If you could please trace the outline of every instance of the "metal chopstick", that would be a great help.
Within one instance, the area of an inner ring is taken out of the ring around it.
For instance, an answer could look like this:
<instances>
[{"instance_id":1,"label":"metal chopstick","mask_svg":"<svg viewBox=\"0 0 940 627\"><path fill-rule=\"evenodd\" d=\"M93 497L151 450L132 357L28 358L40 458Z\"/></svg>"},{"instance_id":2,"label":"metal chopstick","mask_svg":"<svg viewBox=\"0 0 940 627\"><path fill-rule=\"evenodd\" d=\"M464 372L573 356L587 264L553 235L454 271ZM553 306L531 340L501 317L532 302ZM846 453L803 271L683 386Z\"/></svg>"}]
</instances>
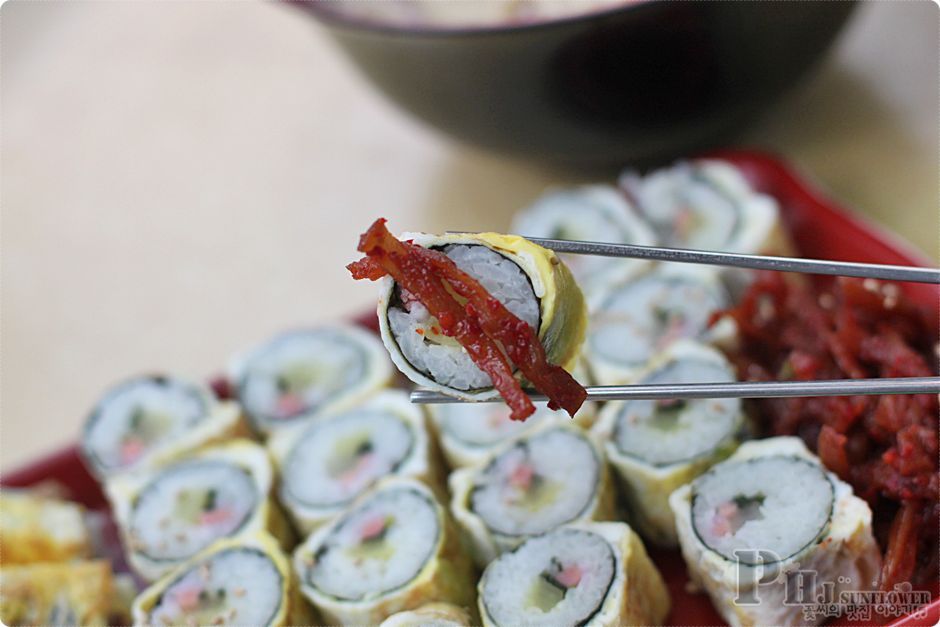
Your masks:
<instances>
[{"instance_id":1,"label":"metal chopstick","mask_svg":"<svg viewBox=\"0 0 940 627\"><path fill-rule=\"evenodd\" d=\"M727 266L753 269L831 275L924 283L940 284L940 269L891 265L755 255L697 250L642 246L623 244L538 238L526 237L529 241L561 253L615 257L625 257L672 262Z\"/></svg>"},{"instance_id":2,"label":"metal chopstick","mask_svg":"<svg viewBox=\"0 0 940 627\"><path fill-rule=\"evenodd\" d=\"M587 400L600 401L673 399L756 398L913 394L940 394L940 377L902 377L900 378L754 382L669 384L646 384L611 386L590 386L585 388L588 394ZM460 399L427 389L415 389L411 394L411 403L434 404L465 402ZM525 390L534 402L547 401L547 397L534 391ZM500 397L481 402L504 402Z\"/></svg>"}]
</instances>

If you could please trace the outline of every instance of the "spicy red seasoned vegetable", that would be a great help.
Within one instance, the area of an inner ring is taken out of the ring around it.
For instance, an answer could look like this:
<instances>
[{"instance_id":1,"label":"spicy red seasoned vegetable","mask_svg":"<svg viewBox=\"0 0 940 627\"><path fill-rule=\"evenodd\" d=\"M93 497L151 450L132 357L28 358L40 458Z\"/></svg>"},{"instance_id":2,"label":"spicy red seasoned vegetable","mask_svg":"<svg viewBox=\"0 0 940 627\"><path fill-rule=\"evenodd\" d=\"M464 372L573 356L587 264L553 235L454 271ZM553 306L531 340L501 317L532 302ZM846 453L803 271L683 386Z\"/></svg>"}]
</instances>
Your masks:
<instances>
[{"instance_id":1,"label":"spicy red seasoned vegetable","mask_svg":"<svg viewBox=\"0 0 940 627\"><path fill-rule=\"evenodd\" d=\"M397 239L388 232L384 219L376 221L360 239L359 249L367 257L348 266L354 278L375 280L387 274L392 276L409 297L419 301L437 321L442 334L457 340L477 366L490 377L494 386L511 408L513 419L524 419L534 412L534 406L513 374L513 365L541 392L550 398L549 406L554 409L563 408L572 415L577 412L586 397L586 392L563 368L549 362L535 330L526 322L512 313L474 278L462 270L446 254Z\"/></svg>"},{"instance_id":2,"label":"spicy red seasoned vegetable","mask_svg":"<svg viewBox=\"0 0 940 627\"><path fill-rule=\"evenodd\" d=\"M934 581L937 573L940 478L938 474L938 398L934 395L839 397L771 399L758 401L760 422L769 435L800 435L830 469L853 486L855 492L869 502L875 514L875 530L885 554L880 586L885 590L902 581ZM870 280L840 279L824 290L815 290L783 278L778 272L761 274L737 306L726 312L737 322L741 336L740 347L731 356L742 380L798 380L936 375L937 320L904 299L898 287Z\"/></svg>"}]
</instances>

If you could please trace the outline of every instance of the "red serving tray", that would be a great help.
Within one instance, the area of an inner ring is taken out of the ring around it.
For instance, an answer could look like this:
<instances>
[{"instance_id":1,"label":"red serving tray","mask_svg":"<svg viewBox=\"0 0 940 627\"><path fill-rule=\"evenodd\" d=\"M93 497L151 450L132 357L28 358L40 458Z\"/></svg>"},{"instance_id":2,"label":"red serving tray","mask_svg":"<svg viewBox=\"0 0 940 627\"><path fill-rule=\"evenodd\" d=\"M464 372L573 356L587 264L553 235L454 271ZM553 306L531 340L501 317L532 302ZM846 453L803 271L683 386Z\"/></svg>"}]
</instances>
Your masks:
<instances>
[{"instance_id":1,"label":"red serving tray","mask_svg":"<svg viewBox=\"0 0 940 627\"><path fill-rule=\"evenodd\" d=\"M753 151L728 150L711 153L707 156L720 158L737 165L756 188L776 198L781 206L782 216L800 255L813 258L906 265L933 266L932 262L898 238L860 219L825 196L802 175L773 156ZM85 468L74 445L42 458L1 478L2 485L22 487L53 480L67 488L73 498L93 510L107 511L107 503L98 485ZM697 626L723 624L706 595L686 592L687 576L685 566L678 551L652 550L651 555L667 582L673 601L673 608L667 624ZM892 627L907 627L935 625L940 621L940 599L935 585L931 603L916 614L903 617L892 623ZM940 303L940 288L934 285L908 284L903 287L909 297L936 312ZM888 622L875 616L868 623L851 623L841 617L831 625L876 624ZM374 315L355 317L358 323L376 330Z\"/></svg>"}]
</instances>

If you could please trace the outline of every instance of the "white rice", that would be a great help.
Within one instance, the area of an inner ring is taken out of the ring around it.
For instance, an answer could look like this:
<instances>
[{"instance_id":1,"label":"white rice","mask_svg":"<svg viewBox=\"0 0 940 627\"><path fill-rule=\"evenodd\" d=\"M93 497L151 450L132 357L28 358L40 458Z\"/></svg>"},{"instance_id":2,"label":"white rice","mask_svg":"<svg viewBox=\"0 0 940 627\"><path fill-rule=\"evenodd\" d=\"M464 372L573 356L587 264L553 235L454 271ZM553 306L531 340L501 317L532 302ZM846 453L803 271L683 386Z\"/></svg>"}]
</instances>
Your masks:
<instances>
[{"instance_id":1,"label":"white rice","mask_svg":"<svg viewBox=\"0 0 940 627\"><path fill-rule=\"evenodd\" d=\"M354 385L365 377L368 366L368 356L356 340L333 329L311 329L291 332L279 336L253 353L242 365L239 384L239 397L245 409L256 425L282 422L311 414L344 390ZM298 400L289 411L279 404L287 391Z\"/></svg>"},{"instance_id":2,"label":"white rice","mask_svg":"<svg viewBox=\"0 0 940 627\"><path fill-rule=\"evenodd\" d=\"M402 353L411 365L440 384L462 390L485 388L492 385L491 378L475 365L464 348L451 339L436 337L433 330L437 322L423 305L413 300L406 308L392 307L387 312L390 328ZM459 268L480 282L485 289L511 312L537 331L540 317L539 302L525 273L513 261L482 245L450 245L443 250Z\"/></svg>"},{"instance_id":3,"label":"white rice","mask_svg":"<svg viewBox=\"0 0 940 627\"><path fill-rule=\"evenodd\" d=\"M600 536L588 531L573 529L560 529L545 535L531 538L514 551L501 555L485 569L481 584L483 605L495 624L508 626L533 625L571 626L584 624L601 609L616 574L616 556L608 542ZM581 572L577 585L552 592L548 602L539 594L558 570L573 567Z\"/></svg>"},{"instance_id":4,"label":"white rice","mask_svg":"<svg viewBox=\"0 0 940 627\"><path fill-rule=\"evenodd\" d=\"M654 354L663 350L676 340L701 337L706 330L711 313L726 306L728 297L696 274L668 273L656 270L624 284L606 295L591 318L588 340L592 353L613 363L635 366L644 365Z\"/></svg>"},{"instance_id":5,"label":"white rice","mask_svg":"<svg viewBox=\"0 0 940 627\"><path fill-rule=\"evenodd\" d=\"M283 481L281 489L287 500L295 500L305 505L321 507L336 506L353 499L380 478L395 471L412 449L415 437L410 426L393 414L370 409L360 409L316 421L299 439L288 455L283 467Z\"/></svg>"},{"instance_id":6,"label":"white rice","mask_svg":"<svg viewBox=\"0 0 940 627\"><path fill-rule=\"evenodd\" d=\"M359 600L380 595L403 586L416 577L435 552L441 532L436 508L426 497L411 489L402 488L380 491L343 516L325 538L320 546L312 551L315 561L306 574L310 584L324 594L345 600ZM361 540L364 529L377 518L386 520L384 535L379 539L365 541Z\"/></svg>"},{"instance_id":7,"label":"white rice","mask_svg":"<svg viewBox=\"0 0 940 627\"><path fill-rule=\"evenodd\" d=\"M285 583L275 564L257 549L235 548L217 553L204 562L195 565L166 589L150 613L148 625L268 625L279 609ZM198 607L192 608L190 603L193 591L197 591Z\"/></svg>"},{"instance_id":8,"label":"white rice","mask_svg":"<svg viewBox=\"0 0 940 627\"><path fill-rule=\"evenodd\" d=\"M111 391L98 403L88 421L83 444L86 451L102 469L116 469L130 467L149 453L177 439L207 417L209 411L203 391L183 381L161 377L141 377L127 381ZM122 454L122 449L129 435L133 436L136 431L144 447L134 461L129 462Z\"/></svg>"},{"instance_id":9,"label":"white rice","mask_svg":"<svg viewBox=\"0 0 940 627\"><path fill-rule=\"evenodd\" d=\"M737 399L702 399L682 401L667 407L656 401L634 401L623 403L615 425L613 439L620 452L654 465L666 465L688 460L712 452L715 448L735 435L739 422L741 400ZM646 384L730 382L735 380L733 373L717 364L699 360L681 359L670 362L644 379L642 383Z\"/></svg>"},{"instance_id":10,"label":"white rice","mask_svg":"<svg viewBox=\"0 0 940 627\"><path fill-rule=\"evenodd\" d=\"M717 553L736 562L735 550L769 550L780 559L791 557L820 537L830 520L834 501L833 486L821 467L812 461L790 456L769 456L740 461L728 461L717 465L692 483L692 521L696 533L704 544ZM722 511L726 508L742 512L731 519ZM754 563L742 556L745 563Z\"/></svg>"},{"instance_id":11,"label":"white rice","mask_svg":"<svg viewBox=\"0 0 940 627\"><path fill-rule=\"evenodd\" d=\"M554 428L520 441L499 455L476 477L471 499L471 508L491 530L507 535L516 536L543 533L576 518L590 505L597 491L600 473L600 460L586 439L567 429ZM531 469L534 479L527 489L519 488L512 480L522 467Z\"/></svg>"},{"instance_id":12,"label":"white rice","mask_svg":"<svg viewBox=\"0 0 940 627\"><path fill-rule=\"evenodd\" d=\"M194 461L177 464L158 474L140 493L130 517L129 530L133 550L156 560L183 560L193 555L219 538L228 536L238 531L258 505L260 498L254 481L243 468L223 461ZM217 519L210 518L213 511L229 512L227 516ZM205 509L207 498L212 500L212 509ZM204 520L200 518L205 511L210 517Z\"/></svg>"}]
</instances>

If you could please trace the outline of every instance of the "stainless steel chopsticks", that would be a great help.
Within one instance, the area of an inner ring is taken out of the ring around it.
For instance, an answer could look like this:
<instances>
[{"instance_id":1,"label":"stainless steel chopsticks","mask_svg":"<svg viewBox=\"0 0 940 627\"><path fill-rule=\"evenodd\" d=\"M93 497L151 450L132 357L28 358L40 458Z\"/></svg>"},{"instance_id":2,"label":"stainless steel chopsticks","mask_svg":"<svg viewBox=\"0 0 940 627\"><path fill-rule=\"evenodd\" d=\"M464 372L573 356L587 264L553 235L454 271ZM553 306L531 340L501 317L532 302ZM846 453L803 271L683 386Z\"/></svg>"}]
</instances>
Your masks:
<instances>
[{"instance_id":1,"label":"stainless steel chopsticks","mask_svg":"<svg viewBox=\"0 0 940 627\"><path fill-rule=\"evenodd\" d=\"M727 266L751 269L831 275L936 284L940 284L940 270L932 268L809 259L790 257L781 257L658 247L526 237L529 241L560 253L614 257L626 257L671 262Z\"/></svg>"},{"instance_id":2,"label":"stainless steel chopsticks","mask_svg":"<svg viewBox=\"0 0 940 627\"><path fill-rule=\"evenodd\" d=\"M588 394L587 400L598 401L680 399L748 398L766 398L900 394L940 394L940 377L902 377L902 378L753 382L666 384L645 384L610 386L589 386L585 388ZM411 392L411 403L434 404L464 402L456 398L428 389L417 389ZM545 396L530 390L526 390L532 400L536 402L549 400ZM500 397L482 402L504 402Z\"/></svg>"}]
</instances>

